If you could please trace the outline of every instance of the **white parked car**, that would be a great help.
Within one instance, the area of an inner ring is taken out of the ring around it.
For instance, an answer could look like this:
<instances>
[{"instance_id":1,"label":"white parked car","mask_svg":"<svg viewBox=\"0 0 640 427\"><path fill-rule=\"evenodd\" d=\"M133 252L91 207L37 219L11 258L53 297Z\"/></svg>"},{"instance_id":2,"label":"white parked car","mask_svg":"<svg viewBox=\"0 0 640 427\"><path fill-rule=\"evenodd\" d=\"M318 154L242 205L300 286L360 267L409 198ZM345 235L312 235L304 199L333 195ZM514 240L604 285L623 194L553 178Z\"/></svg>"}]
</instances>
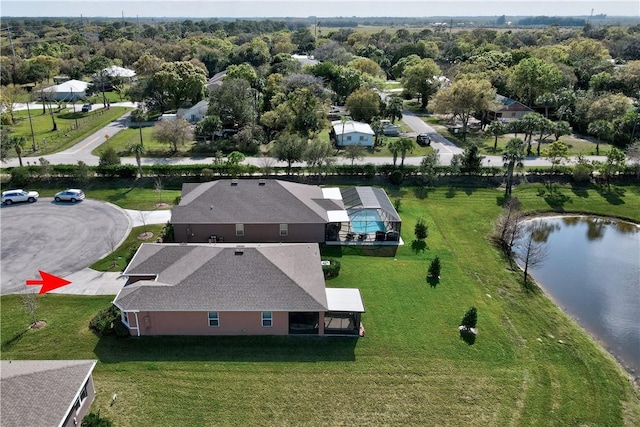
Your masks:
<instances>
[{"instance_id":1,"label":"white parked car","mask_svg":"<svg viewBox=\"0 0 640 427\"><path fill-rule=\"evenodd\" d=\"M65 201L69 201L73 203L80 201L85 199L85 195L83 191L79 189L68 189L63 191L62 191L55 194L54 199L56 202Z\"/></svg>"},{"instance_id":2,"label":"white parked car","mask_svg":"<svg viewBox=\"0 0 640 427\"><path fill-rule=\"evenodd\" d=\"M25 202L33 203L39 199L39 193L34 191L27 191L20 189L15 190L10 190L3 192L1 198L2 204L10 205L14 203Z\"/></svg>"}]
</instances>

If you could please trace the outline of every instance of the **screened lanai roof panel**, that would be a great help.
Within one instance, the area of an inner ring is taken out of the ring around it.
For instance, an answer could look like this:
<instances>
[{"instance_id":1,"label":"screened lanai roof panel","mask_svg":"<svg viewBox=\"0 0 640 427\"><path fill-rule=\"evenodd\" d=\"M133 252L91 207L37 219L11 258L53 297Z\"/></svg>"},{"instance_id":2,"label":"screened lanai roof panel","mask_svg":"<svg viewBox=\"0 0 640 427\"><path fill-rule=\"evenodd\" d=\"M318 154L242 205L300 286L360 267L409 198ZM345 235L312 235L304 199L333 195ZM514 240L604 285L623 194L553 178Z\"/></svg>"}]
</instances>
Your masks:
<instances>
[{"instance_id":1,"label":"screened lanai roof panel","mask_svg":"<svg viewBox=\"0 0 640 427\"><path fill-rule=\"evenodd\" d=\"M397 221L401 221L400 217L383 189L371 187L352 187L345 189L341 189L345 209L349 210L358 209L381 209L387 214L390 220Z\"/></svg>"}]
</instances>

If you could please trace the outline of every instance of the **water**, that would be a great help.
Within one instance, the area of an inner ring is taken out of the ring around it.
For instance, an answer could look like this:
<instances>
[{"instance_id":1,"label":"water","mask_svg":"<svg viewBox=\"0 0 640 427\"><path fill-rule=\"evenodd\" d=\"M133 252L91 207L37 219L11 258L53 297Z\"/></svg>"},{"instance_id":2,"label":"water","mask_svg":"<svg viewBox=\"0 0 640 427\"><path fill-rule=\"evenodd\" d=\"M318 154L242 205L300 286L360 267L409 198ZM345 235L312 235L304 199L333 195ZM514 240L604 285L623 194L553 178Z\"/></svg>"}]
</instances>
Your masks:
<instances>
[{"instance_id":1,"label":"water","mask_svg":"<svg viewBox=\"0 0 640 427\"><path fill-rule=\"evenodd\" d=\"M385 225L376 209L361 209L349 214L351 225L353 232L359 234L374 233L377 231L386 231Z\"/></svg>"},{"instance_id":2,"label":"water","mask_svg":"<svg viewBox=\"0 0 640 427\"><path fill-rule=\"evenodd\" d=\"M640 374L640 227L631 223L594 217L554 217L539 219L547 232L542 238L547 254L543 262L539 265L530 269L531 276L572 316L586 329L593 334L637 376Z\"/></svg>"}]
</instances>

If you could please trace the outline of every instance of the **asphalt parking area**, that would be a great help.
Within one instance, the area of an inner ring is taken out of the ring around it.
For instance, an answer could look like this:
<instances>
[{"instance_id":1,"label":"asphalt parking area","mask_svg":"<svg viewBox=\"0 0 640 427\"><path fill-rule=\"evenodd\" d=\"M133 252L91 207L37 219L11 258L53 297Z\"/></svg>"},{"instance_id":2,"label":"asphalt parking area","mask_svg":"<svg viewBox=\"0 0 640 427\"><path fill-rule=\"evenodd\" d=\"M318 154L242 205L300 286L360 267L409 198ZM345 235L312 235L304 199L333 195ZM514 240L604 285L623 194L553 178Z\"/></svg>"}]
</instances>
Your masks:
<instances>
[{"instance_id":1,"label":"asphalt parking area","mask_svg":"<svg viewBox=\"0 0 640 427\"><path fill-rule=\"evenodd\" d=\"M37 202L4 206L0 210L0 294L18 293L25 289L25 281L29 279L39 279L38 270L63 277L89 266L109 253L127 236L130 230L130 220L123 210L113 205L100 201L87 199L78 203L55 203L52 198L41 198Z\"/></svg>"}]
</instances>

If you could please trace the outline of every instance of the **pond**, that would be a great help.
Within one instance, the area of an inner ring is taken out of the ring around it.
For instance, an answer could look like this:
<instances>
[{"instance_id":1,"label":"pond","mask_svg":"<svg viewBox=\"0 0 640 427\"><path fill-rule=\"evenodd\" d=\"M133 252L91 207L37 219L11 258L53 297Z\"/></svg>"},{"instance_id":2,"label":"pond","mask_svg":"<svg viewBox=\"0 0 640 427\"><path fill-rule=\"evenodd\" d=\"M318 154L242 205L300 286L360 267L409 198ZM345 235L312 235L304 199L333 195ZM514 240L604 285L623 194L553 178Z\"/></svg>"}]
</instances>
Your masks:
<instances>
[{"instance_id":1,"label":"pond","mask_svg":"<svg viewBox=\"0 0 640 427\"><path fill-rule=\"evenodd\" d=\"M531 276L563 309L604 344L636 377L640 374L640 226L627 222L596 217L549 217L537 219L544 227L541 243L545 249L546 255L540 264L530 269Z\"/></svg>"}]
</instances>

